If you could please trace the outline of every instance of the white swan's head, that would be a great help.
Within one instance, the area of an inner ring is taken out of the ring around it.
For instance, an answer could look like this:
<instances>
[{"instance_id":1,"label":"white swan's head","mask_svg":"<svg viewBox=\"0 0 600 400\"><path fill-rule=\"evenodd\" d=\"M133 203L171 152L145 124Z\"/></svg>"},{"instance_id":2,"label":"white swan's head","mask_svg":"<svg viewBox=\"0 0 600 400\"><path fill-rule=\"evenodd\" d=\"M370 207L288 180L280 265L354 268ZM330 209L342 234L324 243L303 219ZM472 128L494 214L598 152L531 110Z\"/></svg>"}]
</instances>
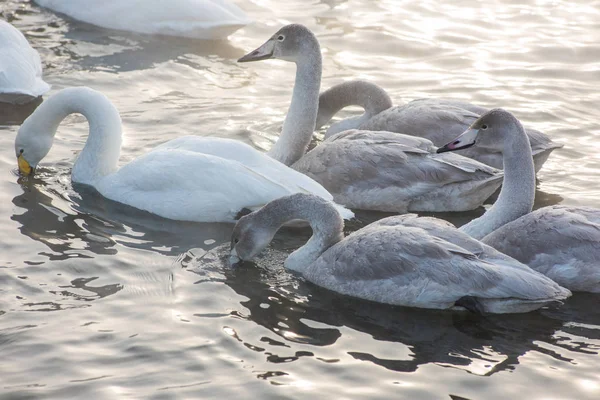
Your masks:
<instances>
[{"instance_id":1,"label":"white swan's head","mask_svg":"<svg viewBox=\"0 0 600 400\"><path fill-rule=\"evenodd\" d=\"M245 62L258 61L268 59L278 59L295 62L307 55L316 48L320 51L318 41L312 32L305 26L298 24L290 24L283 27L262 45L239 59L238 62Z\"/></svg>"},{"instance_id":2,"label":"white swan's head","mask_svg":"<svg viewBox=\"0 0 600 400\"><path fill-rule=\"evenodd\" d=\"M234 228L231 239L231 245L230 264L233 265L243 261L249 261L255 258L261 251L265 249L272 240L277 229L271 229L269 219L263 219L256 211L239 219Z\"/></svg>"},{"instance_id":3,"label":"white swan's head","mask_svg":"<svg viewBox=\"0 0 600 400\"><path fill-rule=\"evenodd\" d=\"M15 152L18 162L19 171L25 175L31 175L39 163L48 153L53 143L54 136L38 126L34 119L35 111L22 125L19 130L15 140Z\"/></svg>"},{"instance_id":4,"label":"white swan's head","mask_svg":"<svg viewBox=\"0 0 600 400\"><path fill-rule=\"evenodd\" d=\"M493 151L502 152L504 148L505 138L509 135L516 129L525 132L519 121L509 112L502 109L492 109L481 116L464 132L454 140L437 149L437 153L441 153L449 151L454 151L467 148L476 145L481 148L485 148Z\"/></svg>"}]
</instances>

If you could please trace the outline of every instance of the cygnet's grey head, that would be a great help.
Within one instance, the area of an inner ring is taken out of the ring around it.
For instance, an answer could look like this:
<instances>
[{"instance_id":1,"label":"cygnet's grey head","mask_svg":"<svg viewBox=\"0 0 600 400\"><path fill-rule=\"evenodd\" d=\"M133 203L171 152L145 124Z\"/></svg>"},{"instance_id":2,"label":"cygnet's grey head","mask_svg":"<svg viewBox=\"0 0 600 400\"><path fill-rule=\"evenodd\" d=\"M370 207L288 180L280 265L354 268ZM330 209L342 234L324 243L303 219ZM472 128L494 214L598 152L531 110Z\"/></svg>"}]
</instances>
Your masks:
<instances>
[{"instance_id":1,"label":"cygnet's grey head","mask_svg":"<svg viewBox=\"0 0 600 400\"><path fill-rule=\"evenodd\" d=\"M452 151L463 149L476 145L481 148L485 148L491 150L502 151L504 147L504 142L508 135L516 129L524 132L521 124L511 113L505 110L499 108L490 110L481 116L464 132L454 140L443 146L437 149L437 153Z\"/></svg>"},{"instance_id":2,"label":"cygnet's grey head","mask_svg":"<svg viewBox=\"0 0 600 400\"><path fill-rule=\"evenodd\" d=\"M269 59L279 59L294 62L316 48L320 52L318 41L312 32L305 26L298 24L290 24L283 27L262 45L239 59L238 62L248 62Z\"/></svg>"},{"instance_id":3,"label":"cygnet's grey head","mask_svg":"<svg viewBox=\"0 0 600 400\"><path fill-rule=\"evenodd\" d=\"M273 238L276 230L269 227L269 220L266 220L256 211L239 219L234 228L231 239L231 247L230 264L235 265L243 261L249 261L256 257L262 250L266 248Z\"/></svg>"}]
</instances>

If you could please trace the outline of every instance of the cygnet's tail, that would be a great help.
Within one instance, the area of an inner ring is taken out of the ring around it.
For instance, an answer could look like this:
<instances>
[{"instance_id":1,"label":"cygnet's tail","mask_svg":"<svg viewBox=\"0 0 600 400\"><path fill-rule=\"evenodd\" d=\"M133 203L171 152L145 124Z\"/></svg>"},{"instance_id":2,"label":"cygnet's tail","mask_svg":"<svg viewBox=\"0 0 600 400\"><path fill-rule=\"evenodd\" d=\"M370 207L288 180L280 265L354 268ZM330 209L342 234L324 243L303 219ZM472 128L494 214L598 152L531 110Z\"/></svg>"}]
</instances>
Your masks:
<instances>
[{"instance_id":1,"label":"cygnet's tail","mask_svg":"<svg viewBox=\"0 0 600 400\"><path fill-rule=\"evenodd\" d=\"M349 209L332 201L332 203L335 208L345 221L354 218L355 214Z\"/></svg>"}]
</instances>

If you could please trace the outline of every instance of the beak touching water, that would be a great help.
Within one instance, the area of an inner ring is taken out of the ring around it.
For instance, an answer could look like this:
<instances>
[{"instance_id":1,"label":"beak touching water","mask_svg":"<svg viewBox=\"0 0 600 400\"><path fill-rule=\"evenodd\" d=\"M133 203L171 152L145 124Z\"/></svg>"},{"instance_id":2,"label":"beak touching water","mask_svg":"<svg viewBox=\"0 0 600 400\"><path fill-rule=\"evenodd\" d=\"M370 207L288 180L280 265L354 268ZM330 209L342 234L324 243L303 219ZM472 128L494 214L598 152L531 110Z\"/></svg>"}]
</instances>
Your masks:
<instances>
[{"instance_id":1,"label":"beak touching water","mask_svg":"<svg viewBox=\"0 0 600 400\"><path fill-rule=\"evenodd\" d=\"M274 41L271 39L255 50L245 55L239 59L238 58L238 62L247 62L258 61L272 58L274 49Z\"/></svg>"},{"instance_id":2,"label":"beak touching water","mask_svg":"<svg viewBox=\"0 0 600 400\"><path fill-rule=\"evenodd\" d=\"M478 129L468 129L459 136L453 141L443 146L438 148L436 152L439 153L469 148L475 144L476 138L479 131Z\"/></svg>"},{"instance_id":3,"label":"beak touching water","mask_svg":"<svg viewBox=\"0 0 600 400\"><path fill-rule=\"evenodd\" d=\"M230 253L230 257L229 260L230 266L235 267L239 266L239 265L244 261L239 258L235 249L236 248L233 248Z\"/></svg>"},{"instance_id":4,"label":"beak touching water","mask_svg":"<svg viewBox=\"0 0 600 400\"><path fill-rule=\"evenodd\" d=\"M23 175L27 176L31 175L34 171L34 168L31 167L29 163L25 160L22 154L21 153L18 157L18 164L19 170Z\"/></svg>"}]
</instances>

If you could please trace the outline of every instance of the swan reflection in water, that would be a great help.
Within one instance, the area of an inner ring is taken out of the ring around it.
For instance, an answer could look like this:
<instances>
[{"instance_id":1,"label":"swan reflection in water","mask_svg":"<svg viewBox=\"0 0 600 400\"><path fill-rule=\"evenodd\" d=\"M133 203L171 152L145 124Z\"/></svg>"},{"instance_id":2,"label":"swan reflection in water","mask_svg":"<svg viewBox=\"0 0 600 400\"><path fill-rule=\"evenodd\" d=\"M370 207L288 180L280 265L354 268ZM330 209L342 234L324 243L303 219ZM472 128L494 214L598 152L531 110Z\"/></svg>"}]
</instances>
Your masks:
<instances>
[{"instance_id":1,"label":"swan reflection in water","mask_svg":"<svg viewBox=\"0 0 600 400\"><path fill-rule=\"evenodd\" d=\"M22 124L25 119L34 112L37 107L43 102L43 97L38 97L32 101L25 104L15 104L5 103L0 101L0 125L18 125Z\"/></svg>"},{"instance_id":2,"label":"swan reflection in water","mask_svg":"<svg viewBox=\"0 0 600 400\"><path fill-rule=\"evenodd\" d=\"M20 223L19 230L25 235L48 246L55 253L47 255L50 260L78 257L88 258L104 254L118 254L117 243L132 248L150 250L165 255L176 255L192 247L204 246L209 249L228 240L231 233L232 225L172 221L104 198L93 189L83 185L74 185L74 190L69 188L69 184L59 183L69 180L70 171L45 173L41 167L37 176L19 180L24 193L13 198L13 204L17 206L11 219ZM48 184L50 174L53 181Z\"/></svg>"},{"instance_id":3,"label":"swan reflection in water","mask_svg":"<svg viewBox=\"0 0 600 400\"><path fill-rule=\"evenodd\" d=\"M180 256L178 265L201 277L196 283L221 281L245 299L239 302L242 307L223 316L247 320L266 328L274 334L251 338L228 328L239 343L252 350L264 353L267 362L278 364L297 360L302 357L315 357L322 362L341 362L345 355L395 371L414 372L422 365L431 363L463 370L469 373L488 376L497 372L513 370L519 363L519 358L534 350L557 360L571 362L569 358L545 345L549 344L570 351L598 354L600 349L588 341L574 342L577 337L599 338L599 333L588 325L600 325L600 311L590 310L590 304L598 304L600 295L577 293L562 306L523 314L495 315L480 316L465 312L440 311L384 305L341 295L314 285L283 269L283 262L298 231L288 231L278 234L270 250L254 264L246 262L243 267L232 268L227 265L229 246L223 246L197 256L193 250ZM335 345L345 329L339 328L348 328L362 333L380 343L377 348L385 348L385 357L364 352L364 336L360 335L361 344L356 343L357 352L352 349L352 338L344 338L344 349L338 349L339 356L333 359L319 356L320 348ZM292 343L313 345L312 351L294 351ZM288 374L283 371L262 372L264 379ZM399 357L387 356L398 352L395 343L406 348ZM205 315L196 314L200 319Z\"/></svg>"},{"instance_id":4,"label":"swan reflection in water","mask_svg":"<svg viewBox=\"0 0 600 400\"><path fill-rule=\"evenodd\" d=\"M235 61L243 51L226 40L201 40L179 37L152 35L101 28L75 20L54 20L52 26L45 26L44 34L53 45L52 49L55 57L61 58L65 57L72 63L84 70L95 71L125 72L146 70L155 68L159 64L172 61L186 65L198 70L205 70L212 67L212 63L207 61L208 56L216 56L221 64L228 64L235 67Z\"/></svg>"},{"instance_id":5,"label":"swan reflection in water","mask_svg":"<svg viewBox=\"0 0 600 400\"><path fill-rule=\"evenodd\" d=\"M120 276L118 271L127 271L133 262L142 262L131 257L131 252L120 252L119 245L169 256L173 256L199 244L209 249L229 239L232 228L231 224L205 224L171 221L106 199L87 187L75 186L76 191L70 188L69 178L70 171L51 171L40 167L38 176L19 180L23 193L14 197L12 201L15 206L11 219L19 223L19 231L24 235L42 244L48 249L31 255L32 250L28 250L19 255L13 254L13 261L24 258L21 262L26 265L15 270L15 275L7 274L0 282L16 289L18 307L30 311L53 311L91 306L89 302L115 294L124 288L128 275ZM40 268L53 268L61 277L50 283L48 273L39 273ZM27 299L36 292L35 303ZM104 283L105 278L111 282Z\"/></svg>"}]
</instances>

